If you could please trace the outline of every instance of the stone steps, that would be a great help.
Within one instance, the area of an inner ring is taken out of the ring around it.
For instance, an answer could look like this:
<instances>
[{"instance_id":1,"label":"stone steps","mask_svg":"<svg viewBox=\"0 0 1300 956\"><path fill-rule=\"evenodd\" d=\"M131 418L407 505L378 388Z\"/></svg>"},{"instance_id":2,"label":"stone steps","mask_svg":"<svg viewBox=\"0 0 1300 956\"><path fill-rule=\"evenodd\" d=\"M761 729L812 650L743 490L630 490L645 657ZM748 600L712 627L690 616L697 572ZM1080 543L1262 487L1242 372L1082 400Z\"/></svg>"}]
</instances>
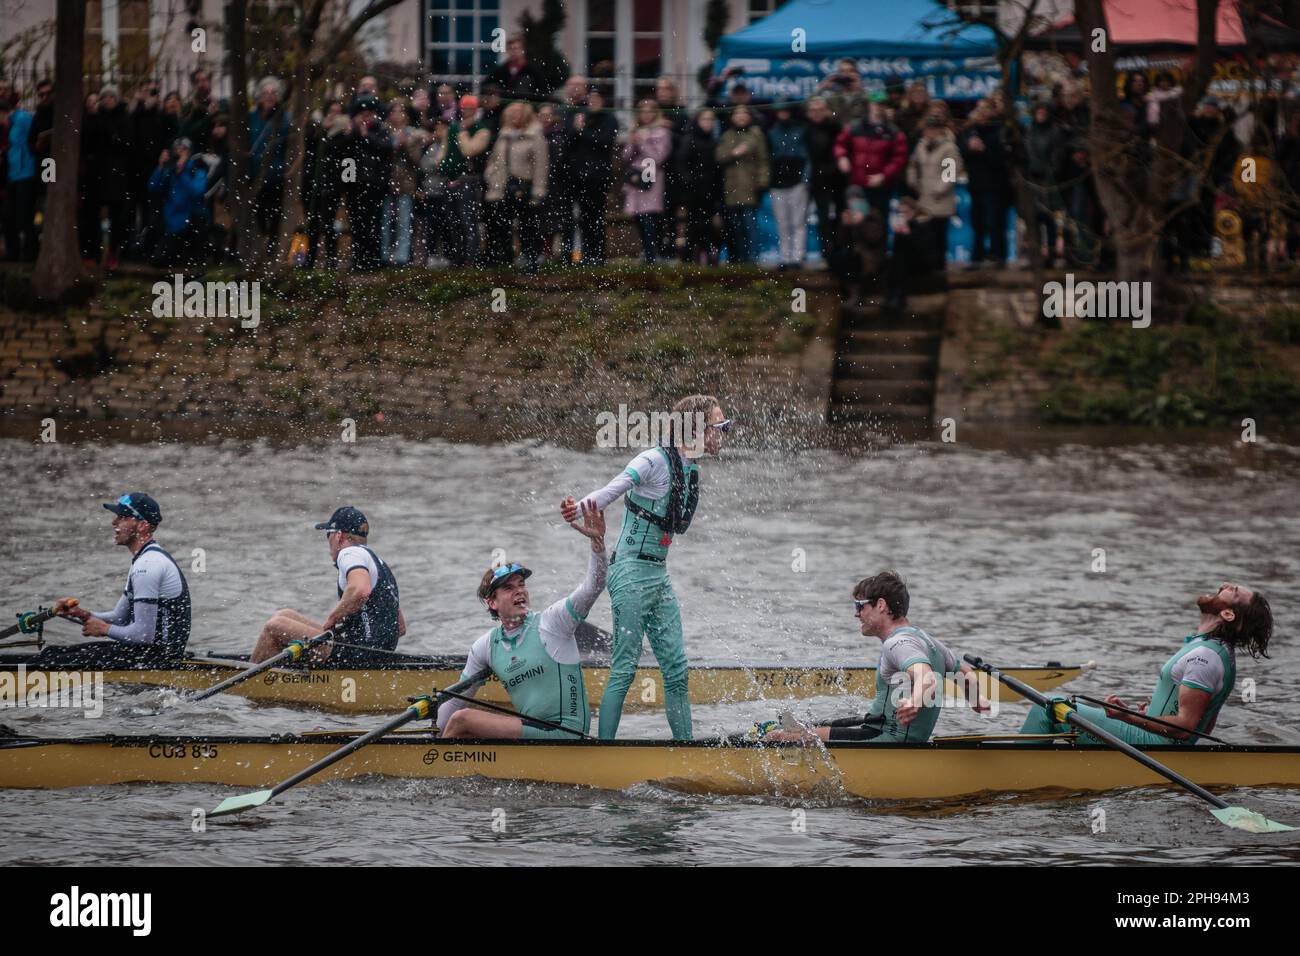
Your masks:
<instances>
[{"instance_id":1,"label":"stone steps","mask_svg":"<svg viewBox=\"0 0 1300 956\"><path fill-rule=\"evenodd\" d=\"M945 313L943 298L928 296L924 308L888 309L877 301L842 306L828 418L833 421L928 421L932 411Z\"/></svg>"}]
</instances>

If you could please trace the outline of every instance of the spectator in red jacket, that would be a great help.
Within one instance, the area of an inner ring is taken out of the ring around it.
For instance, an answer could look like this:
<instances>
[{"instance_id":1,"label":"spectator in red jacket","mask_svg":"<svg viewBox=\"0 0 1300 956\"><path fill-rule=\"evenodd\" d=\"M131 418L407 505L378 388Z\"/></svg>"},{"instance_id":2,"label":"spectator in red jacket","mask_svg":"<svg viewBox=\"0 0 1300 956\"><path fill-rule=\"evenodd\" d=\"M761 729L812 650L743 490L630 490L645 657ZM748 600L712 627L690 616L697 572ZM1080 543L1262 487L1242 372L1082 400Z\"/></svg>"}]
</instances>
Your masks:
<instances>
[{"instance_id":1,"label":"spectator in red jacket","mask_svg":"<svg viewBox=\"0 0 1300 956\"><path fill-rule=\"evenodd\" d=\"M885 119L883 102L886 96L881 92L874 92L868 103L866 117L855 120L844 128L837 137L833 152L839 169L848 179L849 185L861 186L871 207L888 216L889 200L902 178L908 159L907 139L904 133Z\"/></svg>"}]
</instances>

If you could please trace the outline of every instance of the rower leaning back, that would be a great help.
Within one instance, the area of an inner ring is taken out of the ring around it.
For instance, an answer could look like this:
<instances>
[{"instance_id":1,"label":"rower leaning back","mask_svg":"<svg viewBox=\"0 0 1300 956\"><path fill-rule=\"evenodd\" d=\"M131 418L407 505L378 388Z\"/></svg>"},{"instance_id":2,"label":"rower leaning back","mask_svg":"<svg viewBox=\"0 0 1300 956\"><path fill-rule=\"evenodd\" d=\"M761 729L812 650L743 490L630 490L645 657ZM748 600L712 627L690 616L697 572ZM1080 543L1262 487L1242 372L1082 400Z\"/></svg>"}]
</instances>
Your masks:
<instances>
[{"instance_id":1,"label":"rower leaning back","mask_svg":"<svg viewBox=\"0 0 1300 956\"><path fill-rule=\"evenodd\" d=\"M1199 736L1210 733L1236 682L1236 651L1244 648L1253 658L1266 657L1273 626L1271 608L1263 594L1237 584L1223 583L1215 593L1196 597L1199 618L1196 631L1184 638L1183 645L1163 664L1151 697L1134 710L1116 695L1107 696L1105 708L1081 704L1075 706L1079 714L1132 745L1195 744ZM1026 734L1068 733L1074 729L1035 705L1020 730ZM1101 742L1086 734L1080 734L1077 743L1095 745Z\"/></svg>"}]
</instances>

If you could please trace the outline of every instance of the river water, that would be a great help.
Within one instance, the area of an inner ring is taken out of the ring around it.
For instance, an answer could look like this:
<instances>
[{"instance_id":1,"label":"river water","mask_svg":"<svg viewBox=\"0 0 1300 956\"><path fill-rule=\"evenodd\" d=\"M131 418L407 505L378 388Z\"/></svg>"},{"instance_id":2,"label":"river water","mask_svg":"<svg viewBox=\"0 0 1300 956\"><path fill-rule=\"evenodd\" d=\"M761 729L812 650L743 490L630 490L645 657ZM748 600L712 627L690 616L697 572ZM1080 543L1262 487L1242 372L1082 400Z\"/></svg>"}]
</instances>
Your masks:
<instances>
[{"instance_id":1,"label":"river water","mask_svg":"<svg viewBox=\"0 0 1300 956\"><path fill-rule=\"evenodd\" d=\"M705 461L701 504L692 530L673 547L672 568L692 657L723 662L875 662L879 642L859 636L850 599L855 579L885 567L899 568L912 589L912 620L959 650L1010 663L1097 661L1068 691L1139 698L1149 693L1159 666L1197 622L1193 598L1227 579L1252 585L1269 595L1277 623L1272 660L1240 662L1239 677L1256 680L1257 701L1230 700L1215 733L1232 742L1300 744L1300 662L1290 626L1300 615L1300 443L1239 443L1233 433L1190 436L1065 432L987 437L978 443L877 442L843 431L831 440L736 438L719 459ZM535 569L530 587L537 608L569 592L585 569L587 543L557 518L560 496L588 492L621 469L630 451L573 449L540 442L479 443L395 436L341 441L181 435L141 442L104 434L49 445L14 436L0 438L0 474L9 507L0 546L5 614L72 593L97 611L114 605L129 559L112 545L106 502L126 490L147 490L165 511L158 538L185 566L194 598L193 651L247 652L266 616L287 605L321 618L335 598L334 572L322 536L310 529L340 504L356 504L371 518L371 545L395 568L410 629L404 651L462 653L490 624L473 591L495 548ZM618 792L476 780L437 782L371 780L300 788L259 813L191 832L189 811L235 793L231 788L139 785L59 791L9 791L0 802L0 863L351 864L430 862L513 864L689 863L695 864L1131 862L1238 863L1300 862L1300 835L1250 836L1218 826L1194 797L1158 788L1090 796L1057 793L937 803L879 803L829 796L811 802L688 795L649 785ZM150 693L109 689L106 713L96 721L69 710L7 709L0 722L24 733L58 736L107 733L264 733L376 725L379 718L325 715L225 698L155 713ZM774 715L774 703L754 701L695 707L696 734L733 732ZM1007 703L992 722L962 710L944 711L939 733L1015 731L1026 707ZM1300 792L1245 788L1227 796L1283 821L1300 822ZM666 737L662 713L627 713L621 734ZM832 716L860 711L863 702L824 698L799 703L801 716ZM73 624L54 621L45 632L56 644L78 640ZM609 598L603 596L590 620L609 629ZM806 810L806 832L792 832L792 807ZM203 548L204 571L190 572L194 548ZM506 811L506 833L493 830L494 810ZM1105 832L1093 832L1098 805L1107 811Z\"/></svg>"}]
</instances>

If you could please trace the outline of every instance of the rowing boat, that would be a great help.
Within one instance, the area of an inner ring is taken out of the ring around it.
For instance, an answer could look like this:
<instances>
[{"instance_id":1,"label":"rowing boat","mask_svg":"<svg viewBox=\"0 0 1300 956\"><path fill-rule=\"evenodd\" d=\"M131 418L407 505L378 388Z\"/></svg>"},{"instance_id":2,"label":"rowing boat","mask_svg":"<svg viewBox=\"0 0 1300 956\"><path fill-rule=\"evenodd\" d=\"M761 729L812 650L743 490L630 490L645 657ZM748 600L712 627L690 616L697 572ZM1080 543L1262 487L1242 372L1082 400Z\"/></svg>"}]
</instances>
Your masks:
<instances>
[{"instance_id":1,"label":"rowing boat","mask_svg":"<svg viewBox=\"0 0 1300 956\"><path fill-rule=\"evenodd\" d=\"M397 654L383 669L362 670L304 666L275 669L232 688L227 692L260 702L300 706L341 713L395 712L407 706L408 699L459 680L466 658L424 658ZM799 667L777 665L703 665L690 668L689 693L693 705L757 699L805 698L829 695L874 695L876 668L831 664ZM112 684L160 686L187 691L201 691L247 668L247 658L211 655L187 660L172 668L103 671L103 681ZM1047 690L1080 676L1089 665L1048 664L1007 667L1004 671L1041 690ZM663 687L659 668L645 667L638 669L625 709L649 709L662 707ZM587 696L594 706L599 702L608 678L607 665L583 666ZM18 661L0 657L0 679L6 672L28 688L50 686L49 678L36 677L50 672L26 670L23 682L17 679ZM508 695L495 677L479 694L485 701L508 703ZM980 686L986 697L991 695L987 675L980 675ZM1020 699L998 687L1002 700ZM948 695L962 697L949 680Z\"/></svg>"},{"instance_id":2,"label":"rowing boat","mask_svg":"<svg viewBox=\"0 0 1300 956\"><path fill-rule=\"evenodd\" d=\"M427 779L479 777L621 790L645 782L685 792L731 795L846 795L876 799L944 799L986 792L1021 792L1052 788L1074 791L1097 791L1164 784L1164 780L1122 753L1061 741L1011 742L994 738L951 738L920 744L830 743L825 749L787 744L652 741L446 741L427 731L394 732L313 777L312 782L374 776ZM355 738L354 732L326 732L283 736L110 736L61 739L0 737L0 788L59 788L140 782L262 787L296 773ZM1197 746L1145 747L1165 765L1207 786L1300 786L1300 746Z\"/></svg>"}]
</instances>

